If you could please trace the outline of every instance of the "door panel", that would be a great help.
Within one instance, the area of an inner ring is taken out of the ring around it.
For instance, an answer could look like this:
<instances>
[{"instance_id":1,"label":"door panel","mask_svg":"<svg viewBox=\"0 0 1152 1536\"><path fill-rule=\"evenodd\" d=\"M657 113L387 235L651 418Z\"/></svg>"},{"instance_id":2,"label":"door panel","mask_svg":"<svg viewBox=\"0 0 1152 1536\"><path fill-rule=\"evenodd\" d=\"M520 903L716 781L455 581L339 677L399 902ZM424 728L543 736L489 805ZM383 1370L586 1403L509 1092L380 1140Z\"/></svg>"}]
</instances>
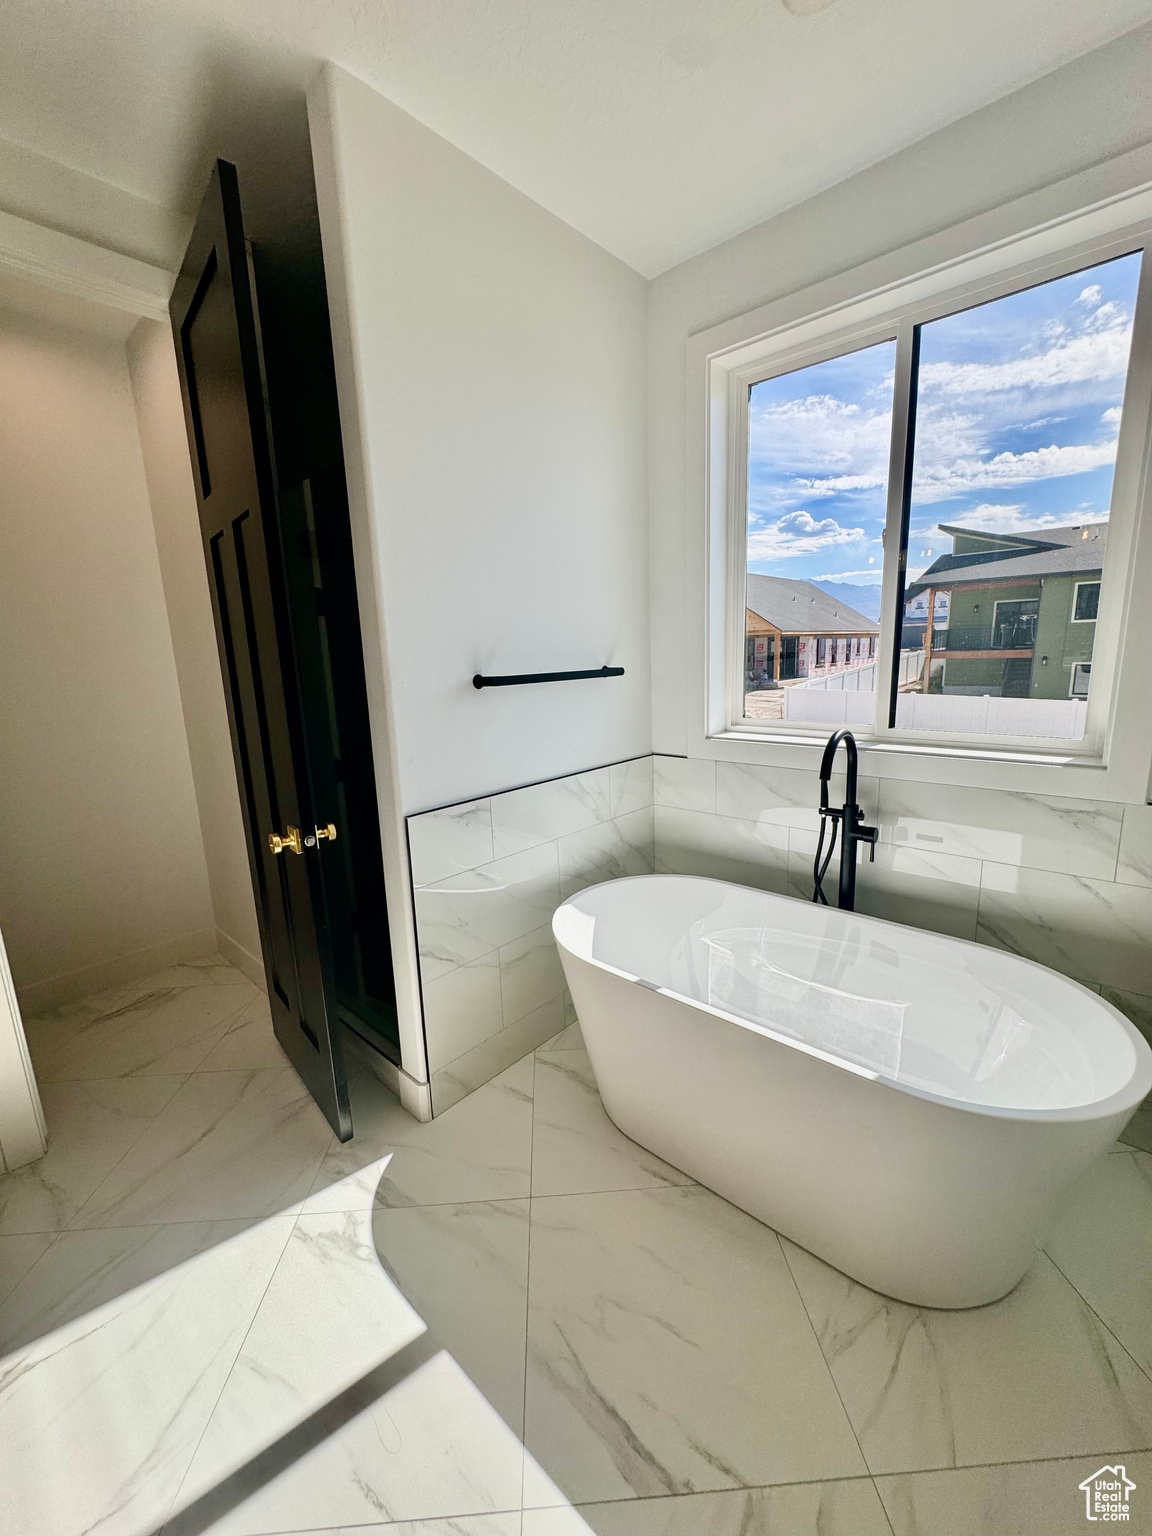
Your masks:
<instances>
[{"instance_id":1,"label":"door panel","mask_svg":"<svg viewBox=\"0 0 1152 1536\"><path fill-rule=\"evenodd\" d=\"M316 838L316 827L334 819L328 796L320 805L312 777L286 574L271 432L267 414L257 315L234 168L220 161L204 200L171 302L186 421L274 1028L279 1041L342 1140L351 1134L323 863L337 855L337 845ZM284 835L298 828L300 853L289 846L275 853L268 837Z\"/></svg>"},{"instance_id":2,"label":"door panel","mask_svg":"<svg viewBox=\"0 0 1152 1536\"><path fill-rule=\"evenodd\" d=\"M325 870L338 1003L341 1020L398 1064L399 1042L372 753L351 544L344 476L341 464L279 491L288 583L293 614L302 616L294 626L313 781L318 803L335 807L332 818L340 832L335 845L326 853Z\"/></svg>"},{"instance_id":3,"label":"door panel","mask_svg":"<svg viewBox=\"0 0 1152 1536\"><path fill-rule=\"evenodd\" d=\"M313 794L337 827L339 835L322 860L340 1019L376 1050L400 1063L399 1037L356 578L325 283L317 222L313 221L286 240L257 242L252 249L252 268L258 294L269 411L274 425L281 541Z\"/></svg>"}]
</instances>

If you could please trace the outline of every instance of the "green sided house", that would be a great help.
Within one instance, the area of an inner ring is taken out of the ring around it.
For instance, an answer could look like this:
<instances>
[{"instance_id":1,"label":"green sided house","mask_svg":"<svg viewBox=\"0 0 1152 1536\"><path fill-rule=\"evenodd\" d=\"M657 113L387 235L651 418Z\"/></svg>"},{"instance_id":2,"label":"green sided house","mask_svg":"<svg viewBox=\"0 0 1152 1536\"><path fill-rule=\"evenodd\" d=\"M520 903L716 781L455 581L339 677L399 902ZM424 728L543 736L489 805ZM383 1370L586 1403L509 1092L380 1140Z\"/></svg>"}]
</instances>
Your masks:
<instances>
[{"instance_id":1,"label":"green sided house","mask_svg":"<svg viewBox=\"0 0 1152 1536\"><path fill-rule=\"evenodd\" d=\"M926 692L1048 699L1087 697L1108 525L1102 522L1024 533L991 533L940 524L953 541L953 553L938 558L906 591L910 603L924 595L923 613L939 613L938 596L947 593L947 626L916 624L906 609L902 648L925 648L921 687Z\"/></svg>"}]
</instances>

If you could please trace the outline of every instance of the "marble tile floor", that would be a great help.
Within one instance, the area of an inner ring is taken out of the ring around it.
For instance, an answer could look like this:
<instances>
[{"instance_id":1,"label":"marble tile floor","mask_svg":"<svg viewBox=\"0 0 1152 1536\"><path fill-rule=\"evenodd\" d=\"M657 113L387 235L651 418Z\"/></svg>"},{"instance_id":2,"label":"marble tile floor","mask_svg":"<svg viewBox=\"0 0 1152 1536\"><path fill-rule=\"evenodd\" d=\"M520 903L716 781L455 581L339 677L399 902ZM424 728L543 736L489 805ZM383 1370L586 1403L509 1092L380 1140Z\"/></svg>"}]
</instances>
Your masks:
<instances>
[{"instance_id":1,"label":"marble tile floor","mask_svg":"<svg viewBox=\"0 0 1152 1536\"><path fill-rule=\"evenodd\" d=\"M927 1312L869 1292L628 1141L605 1118L577 1024L426 1125L415 1123L368 1072L352 1080L355 1139L339 1145L278 1051L261 994L221 962L184 968L28 1022L53 1144L43 1162L0 1181L0 1536L279 1536L307 1532L442 1536L1051 1536L1087 1528L1079 1481L1119 1460L1135 1485L1129 1530L1152 1532L1152 1159L1139 1124L1070 1193L1033 1268L1009 1298L973 1312Z\"/></svg>"}]
</instances>

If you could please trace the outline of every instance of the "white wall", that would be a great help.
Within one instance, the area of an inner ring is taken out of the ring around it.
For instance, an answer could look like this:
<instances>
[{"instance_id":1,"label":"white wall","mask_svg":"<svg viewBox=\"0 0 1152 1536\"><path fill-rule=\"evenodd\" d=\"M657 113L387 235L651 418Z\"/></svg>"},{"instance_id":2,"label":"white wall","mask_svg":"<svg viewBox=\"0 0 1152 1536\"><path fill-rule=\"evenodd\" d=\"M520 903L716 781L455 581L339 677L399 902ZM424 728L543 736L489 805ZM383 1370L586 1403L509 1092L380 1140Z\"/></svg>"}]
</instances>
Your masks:
<instances>
[{"instance_id":1,"label":"white wall","mask_svg":"<svg viewBox=\"0 0 1152 1536\"><path fill-rule=\"evenodd\" d=\"M0 1174L22 1167L43 1155L47 1148L46 1123L28 1051L19 1009L2 937L0 934Z\"/></svg>"},{"instance_id":2,"label":"white wall","mask_svg":"<svg viewBox=\"0 0 1152 1536\"><path fill-rule=\"evenodd\" d=\"M1152 140L1152 28L1149 24L969 116L861 174L658 277L649 288L649 433L654 742L657 752L684 753L687 745L685 676L688 647L704 640L689 631L687 616L685 349L689 335L939 233L959 223L1067 178ZM1069 184L1067 209L1052 206L1042 215L1050 218L1084 205L1092 193Z\"/></svg>"},{"instance_id":3,"label":"white wall","mask_svg":"<svg viewBox=\"0 0 1152 1536\"><path fill-rule=\"evenodd\" d=\"M400 798L408 812L648 750L644 421L645 283L638 275L353 77L332 68L310 98L314 132L327 140L317 157L326 258L332 284L344 279L352 329L358 398L343 405L359 412L375 543L373 564L390 667ZM485 692L472 689L471 675L601 666L624 664L624 680Z\"/></svg>"},{"instance_id":4,"label":"white wall","mask_svg":"<svg viewBox=\"0 0 1152 1536\"><path fill-rule=\"evenodd\" d=\"M127 342L127 355L164 594L166 602L217 936L222 951L260 986L265 985L259 935L215 633L171 331L161 322L141 320Z\"/></svg>"},{"instance_id":5,"label":"white wall","mask_svg":"<svg viewBox=\"0 0 1152 1536\"><path fill-rule=\"evenodd\" d=\"M0 778L4 799L4 834L0 842L0 919L24 1011L97 988L211 946L214 926L183 720L123 342L5 314L0 316L0 691L5 719L0 738Z\"/></svg>"},{"instance_id":6,"label":"white wall","mask_svg":"<svg viewBox=\"0 0 1152 1536\"><path fill-rule=\"evenodd\" d=\"M349 475L405 1069L426 1079L403 815L650 751L645 430L645 281L628 268L357 80L330 66L313 85L309 107ZM623 679L476 691L471 675L596 667L624 665Z\"/></svg>"}]
</instances>

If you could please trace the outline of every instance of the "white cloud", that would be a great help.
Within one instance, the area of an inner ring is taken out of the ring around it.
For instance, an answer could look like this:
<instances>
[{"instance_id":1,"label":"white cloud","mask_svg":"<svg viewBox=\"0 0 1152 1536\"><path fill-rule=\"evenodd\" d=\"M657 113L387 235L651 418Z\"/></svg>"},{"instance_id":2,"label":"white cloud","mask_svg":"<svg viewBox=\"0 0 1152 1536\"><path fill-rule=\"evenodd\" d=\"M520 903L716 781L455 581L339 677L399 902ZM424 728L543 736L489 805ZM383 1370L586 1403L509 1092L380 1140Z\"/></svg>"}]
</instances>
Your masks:
<instances>
[{"instance_id":1,"label":"white cloud","mask_svg":"<svg viewBox=\"0 0 1152 1536\"><path fill-rule=\"evenodd\" d=\"M1087 323L1095 328L1040 352L995 363L926 363L920 370L920 385L925 394L981 395L1025 388L1043 388L1088 382L1099 382L1122 377L1127 369L1130 333L1126 315L1114 305L1106 305Z\"/></svg>"},{"instance_id":2,"label":"white cloud","mask_svg":"<svg viewBox=\"0 0 1152 1536\"><path fill-rule=\"evenodd\" d=\"M1125 311L1113 301L1109 301L1095 310L1086 323L1087 328L1093 331L1100 331L1122 327L1126 327L1127 316Z\"/></svg>"},{"instance_id":3,"label":"white cloud","mask_svg":"<svg viewBox=\"0 0 1152 1536\"><path fill-rule=\"evenodd\" d=\"M807 511L801 510L785 515L774 522L749 530L747 555L749 561L786 559L814 553L832 546L857 543L866 537L863 528L844 528L832 518L816 520Z\"/></svg>"},{"instance_id":4,"label":"white cloud","mask_svg":"<svg viewBox=\"0 0 1152 1536\"><path fill-rule=\"evenodd\" d=\"M1104 300L1101 286L1088 284L1074 310L1065 309L1061 323L1018 332L1030 350L989 362L926 362L921 369L915 495L921 505L991 492L990 500L1013 489L1104 468L1114 461L1120 390L1129 358L1130 318L1121 306ZM861 497L861 520L887 484L891 418L886 391L874 391L851 402L821 393L752 408L750 423L750 509L763 525L752 533L768 559L857 540L860 531L840 528L832 520L790 532L773 520L784 507L812 505L837 497ZM1069 443L1071 423L1085 410L1098 417L1103 442ZM1056 440L1046 447L1026 447L1042 431Z\"/></svg>"},{"instance_id":5,"label":"white cloud","mask_svg":"<svg viewBox=\"0 0 1152 1536\"><path fill-rule=\"evenodd\" d=\"M819 582L865 582L869 584L882 584L882 571L876 568L852 571L830 572L809 579Z\"/></svg>"},{"instance_id":6,"label":"white cloud","mask_svg":"<svg viewBox=\"0 0 1152 1536\"><path fill-rule=\"evenodd\" d=\"M1021 528L1025 524L1036 527L1036 515L1029 517L1023 504L981 503L975 507L957 515L955 521L958 526L970 526L986 531L1008 531ZM1054 519L1050 526L1059 526L1058 522Z\"/></svg>"},{"instance_id":7,"label":"white cloud","mask_svg":"<svg viewBox=\"0 0 1152 1536\"><path fill-rule=\"evenodd\" d=\"M886 475L875 475L851 474L824 478L809 478L799 477L793 482L800 493L810 496L825 497L848 491L874 489L886 485Z\"/></svg>"},{"instance_id":8,"label":"white cloud","mask_svg":"<svg viewBox=\"0 0 1152 1536\"><path fill-rule=\"evenodd\" d=\"M1005 451L988 459L946 456L918 464L914 478L914 491L917 502L923 503L953 498L974 491L1014 486L1082 473L1112 463L1115 455L1115 440L1104 443L1047 447L1018 454Z\"/></svg>"},{"instance_id":9,"label":"white cloud","mask_svg":"<svg viewBox=\"0 0 1152 1536\"><path fill-rule=\"evenodd\" d=\"M1108 520L1108 512L1083 511L1058 513L1030 513L1023 506L984 503L948 519L949 526L957 526L987 532L1026 532L1099 522Z\"/></svg>"},{"instance_id":10,"label":"white cloud","mask_svg":"<svg viewBox=\"0 0 1152 1536\"><path fill-rule=\"evenodd\" d=\"M770 464L775 473L806 474L798 489L820 486L816 494L834 494L836 487L811 471L823 471L846 482L842 489L868 488L885 483L890 441L890 405L877 409L823 395L814 395L753 410L750 422L750 452L752 460Z\"/></svg>"}]
</instances>

